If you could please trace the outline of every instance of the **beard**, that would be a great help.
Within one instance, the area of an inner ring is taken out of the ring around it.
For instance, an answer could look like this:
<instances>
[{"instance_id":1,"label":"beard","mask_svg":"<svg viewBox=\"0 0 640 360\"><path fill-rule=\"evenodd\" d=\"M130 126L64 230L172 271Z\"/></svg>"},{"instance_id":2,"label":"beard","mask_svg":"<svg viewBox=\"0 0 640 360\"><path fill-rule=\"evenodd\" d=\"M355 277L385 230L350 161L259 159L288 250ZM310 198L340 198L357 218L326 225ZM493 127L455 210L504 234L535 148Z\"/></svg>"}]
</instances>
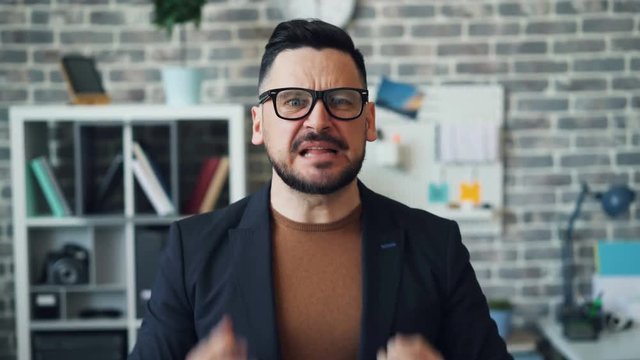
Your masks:
<instances>
[{"instance_id":1,"label":"beard","mask_svg":"<svg viewBox=\"0 0 640 360\"><path fill-rule=\"evenodd\" d=\"M268 158L274 170L284 183L295 190L306 194L317 195L325 195L334 193L351 183L357 176L361 169L365 156L365 147L363 143L363 150L361 156L357 158L351 163L346 166L340 173L335 176L326 176L319 180L315 181L305 179L301 173L293 169L285 163L277 161L271 154L267 145L266 150ZM346 143L329 135L320 133L308 133L303 136L292 143L291 152L298 153L298 147L305 141L326 141L334 144L341 150L349 149ZM316 166L321 171L330 165L321 163Z\"/></svg>"}]
</instances>

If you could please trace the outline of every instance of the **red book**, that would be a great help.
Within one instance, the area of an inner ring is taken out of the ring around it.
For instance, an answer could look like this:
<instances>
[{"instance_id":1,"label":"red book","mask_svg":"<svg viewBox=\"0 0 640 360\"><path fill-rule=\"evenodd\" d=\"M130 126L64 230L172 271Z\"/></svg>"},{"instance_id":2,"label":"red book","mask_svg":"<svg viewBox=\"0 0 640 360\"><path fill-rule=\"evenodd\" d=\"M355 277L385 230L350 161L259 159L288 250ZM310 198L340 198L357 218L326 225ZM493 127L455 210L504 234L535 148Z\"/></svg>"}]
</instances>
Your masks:
<instances>
[{"instance_id":1,"label":"red book","mask_svg":"<svg viewBox=\"0 0 640 360\"><path fill-rule=\"evenodd\" d=\"M206 159L201 166L196 185L193 190L185 208L185 214L194 214L198 213L210 183L215 173L221 157L213 156Z\"/></svg>"}]
</instances>

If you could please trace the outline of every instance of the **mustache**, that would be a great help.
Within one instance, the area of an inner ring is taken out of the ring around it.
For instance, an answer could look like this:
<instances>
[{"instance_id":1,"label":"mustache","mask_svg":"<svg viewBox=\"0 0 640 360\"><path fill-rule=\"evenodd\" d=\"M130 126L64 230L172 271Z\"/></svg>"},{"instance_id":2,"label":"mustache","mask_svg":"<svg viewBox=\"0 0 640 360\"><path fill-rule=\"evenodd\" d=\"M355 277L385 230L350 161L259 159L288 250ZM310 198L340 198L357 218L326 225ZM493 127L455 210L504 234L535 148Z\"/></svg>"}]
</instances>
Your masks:
<instances>
[{"instance_id":1,"label":"mustache","mask_svg":"<svg viewBox=\"0 0 640 360\"><path fill-rule=\"evenodd\" d=\"M291 146L291 151L297 152L302 143L309 141L318 141L327 142L331 144L336 146L340 150L347 150L348 146L345 142L339 139L335 138L330 135L325 133L310 132L303 135L299 138L294 141Z\"/></svg>"}]
</instances>

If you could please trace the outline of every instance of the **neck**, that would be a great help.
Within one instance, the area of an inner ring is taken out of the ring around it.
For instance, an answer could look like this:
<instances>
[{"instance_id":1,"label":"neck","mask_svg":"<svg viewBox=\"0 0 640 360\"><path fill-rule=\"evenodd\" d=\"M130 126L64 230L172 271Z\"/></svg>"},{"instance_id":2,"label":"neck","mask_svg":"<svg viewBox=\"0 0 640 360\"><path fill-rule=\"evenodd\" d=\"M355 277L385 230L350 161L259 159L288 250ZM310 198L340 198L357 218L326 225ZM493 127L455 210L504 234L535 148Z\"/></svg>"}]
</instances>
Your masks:
<instances>
[{"instance_id":1,"label":"neck","mask_svg":"<svg viewBox=\"0 0 640 360\"><path fill-rule=\"evenodd\" d=\"M352 181L349 185L331 194L317 195L303 193L293 189L283 182L279 176L274 173L272 177L271 192L271 204L274 209L287 218L294 221L304 223L327 223L339 220L345 217L360 204L360 198L356 180Z\"/></svg>"}]
</instances>

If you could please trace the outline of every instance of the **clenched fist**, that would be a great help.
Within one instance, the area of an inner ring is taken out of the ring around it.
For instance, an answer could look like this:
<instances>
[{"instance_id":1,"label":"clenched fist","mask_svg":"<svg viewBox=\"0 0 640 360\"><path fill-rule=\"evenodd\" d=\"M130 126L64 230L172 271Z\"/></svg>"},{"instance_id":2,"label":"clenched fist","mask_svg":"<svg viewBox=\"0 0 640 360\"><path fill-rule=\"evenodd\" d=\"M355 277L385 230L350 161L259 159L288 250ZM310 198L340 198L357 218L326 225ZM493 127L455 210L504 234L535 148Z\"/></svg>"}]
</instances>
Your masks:
<instances>
[{"instance_id":1,"label":"clenched fist","mask_svg":"<svg viewBox=\"0 0 640 360\"><path fill-rule=\"evenodd\" d=\"M386 351L383 349L378 350L377 360L443 360L443 356L419 335L403 335L399 334L388 340Z\"/></svg>"},{"instance_id":2,"label":"clenched fist","mask_svg":"<svg viewBox=\"0 0 640 360\"><path fill-rule=\"evenodd\" d=\"M234 333L232 323L230 318L225 316L216 326L207 338L203 339L197 346L190 351L185 360L243 360L247 359L247 348L246 341L241 338L237 338Z\"/></svg>"}]
</instances>

